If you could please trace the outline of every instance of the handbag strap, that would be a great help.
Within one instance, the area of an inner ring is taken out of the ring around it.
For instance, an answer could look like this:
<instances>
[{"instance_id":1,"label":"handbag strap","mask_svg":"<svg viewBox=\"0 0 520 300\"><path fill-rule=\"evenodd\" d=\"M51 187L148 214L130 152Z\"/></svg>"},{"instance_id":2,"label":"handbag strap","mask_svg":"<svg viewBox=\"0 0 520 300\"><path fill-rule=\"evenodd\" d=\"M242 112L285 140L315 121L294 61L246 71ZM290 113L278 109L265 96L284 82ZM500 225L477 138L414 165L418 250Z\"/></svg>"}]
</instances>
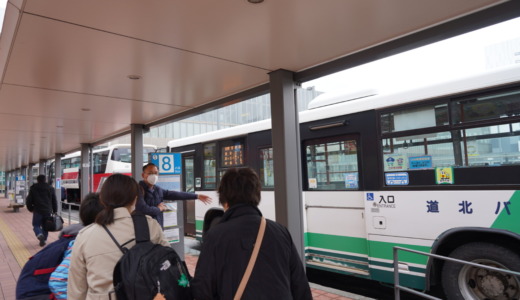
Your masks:
<instances>
[{"instance_id":1,"label":"handbag strap","mask_svg":"<svg viewBox=\"0 0 520 300\"><path fill-rule=\"evenodd\" d=\"M266 224L266 220L263 216L261 219L260 226L255 243L253 251L248 264L245 272L240 283L236 293L233 300L240 300L247 284L255 264L260 248L263 238L265 232Z\"/></svg>"}]
</instances>

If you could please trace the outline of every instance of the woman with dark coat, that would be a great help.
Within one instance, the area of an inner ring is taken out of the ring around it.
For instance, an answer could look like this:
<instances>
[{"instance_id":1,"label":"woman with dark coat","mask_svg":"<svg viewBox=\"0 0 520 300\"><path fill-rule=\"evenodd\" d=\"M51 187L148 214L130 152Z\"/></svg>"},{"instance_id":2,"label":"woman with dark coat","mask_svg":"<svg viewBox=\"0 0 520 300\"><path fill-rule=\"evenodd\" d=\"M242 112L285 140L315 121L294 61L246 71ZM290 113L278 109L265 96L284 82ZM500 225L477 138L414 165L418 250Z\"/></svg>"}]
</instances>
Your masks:
<instances>
[{"instance_id":1,"label":"woman with dark coat","mask_svg":"<svg viewBox=\"0 0 520 300\"><path fill-rule=\"evenodd\" d=\"M198 300L215 299L233 299L249 261L257 235L262 215L257 207L260 201L261 184L257 174L251 169L245 168L227 170L222 178L218 190L220 203L224 208L225 212L220 223L207 232L197 265L194 278L191 283L194 298ZM241 299L312 299L310 288L304 270L303 264L299 257L289 232L285 227L268 219L264 236L256 262Z\"/></svg>"}]
</instances>

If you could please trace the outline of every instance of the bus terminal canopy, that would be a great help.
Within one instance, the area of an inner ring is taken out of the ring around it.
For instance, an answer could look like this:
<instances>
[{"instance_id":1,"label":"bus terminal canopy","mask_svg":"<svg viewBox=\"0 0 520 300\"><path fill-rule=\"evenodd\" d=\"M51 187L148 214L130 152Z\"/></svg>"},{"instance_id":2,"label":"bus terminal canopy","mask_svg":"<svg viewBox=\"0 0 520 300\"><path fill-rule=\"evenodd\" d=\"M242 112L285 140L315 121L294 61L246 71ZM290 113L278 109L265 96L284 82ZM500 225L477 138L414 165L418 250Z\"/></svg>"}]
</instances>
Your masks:
<instances>
[{"instance_id":1,"label":"bus terminal canopy","mask_svg":"<svg viewBox=\"0 0 520 300\"><path fill-rule=\"evenodd\" d=\"M94 0L88 1L53 0L8 0L0 42L0 67L2 71L0 97L0 171L8 171L64 153L79 149L81 144L92 144L130 132L131 124L156 125L164 121L201 112L231 100L240 100L255 93L268 92L269 73L281 69L293 71L298 82L308 80L515 17L520 15L519 1L477 0L439 0L431 1L403 0L368 0L358 1L336 0L267 0L254 5L246 0L190 1L175 0L163 1Z\"/></svg>"}]
</instances>

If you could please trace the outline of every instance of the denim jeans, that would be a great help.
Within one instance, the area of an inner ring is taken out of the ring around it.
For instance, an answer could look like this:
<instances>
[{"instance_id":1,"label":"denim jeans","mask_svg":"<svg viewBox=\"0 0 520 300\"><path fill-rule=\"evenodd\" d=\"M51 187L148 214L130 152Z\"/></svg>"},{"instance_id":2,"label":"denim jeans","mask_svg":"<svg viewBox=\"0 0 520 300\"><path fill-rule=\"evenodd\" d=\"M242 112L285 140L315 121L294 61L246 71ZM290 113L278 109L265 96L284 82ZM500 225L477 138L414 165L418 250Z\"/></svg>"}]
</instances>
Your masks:
<instances>
[{"instance_id":1,"label":"denim jeans","mask_svg":"<svg viewBox=\"0 0 520 300\"><path fill-rule=\"evenodd\" d=\"M38 234L43 234L45 238L47 241L48 233L43 227L43 223L46 218L50 216L48 215L40 214L36 212L33 212L33 218L32 220L33 230L36 236L40 235Z\"/></svg>"}]
</instances>

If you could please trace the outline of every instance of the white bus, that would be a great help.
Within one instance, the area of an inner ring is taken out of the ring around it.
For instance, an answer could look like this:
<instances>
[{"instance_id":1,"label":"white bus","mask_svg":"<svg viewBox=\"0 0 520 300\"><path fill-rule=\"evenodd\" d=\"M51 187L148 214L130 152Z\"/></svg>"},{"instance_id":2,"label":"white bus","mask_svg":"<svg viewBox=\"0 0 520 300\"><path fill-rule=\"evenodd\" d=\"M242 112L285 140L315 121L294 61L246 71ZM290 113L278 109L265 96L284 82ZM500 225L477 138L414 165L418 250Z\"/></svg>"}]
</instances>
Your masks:
<instances>
[{"instance_id":1,"label":"white bus","mask_svg":"<svg viewBox=\"0 0 520 300\"><path fill-rule=\"evenodd\" d=\"M355 97L321 95L311 102L308 110L299 114L302 164L306 263L308 267L393 283L393 246L399 246L499 267L520 271L520 176L520 68L517 66L443 84L386 95L378 95L371 91ZM198 190L218 199L215 190L223 173L229 167L251 167L260 175L263 187L260 209L267 218L274 219L274 188L270 120L259 122L169 142L170 151L183 153L185 187ZM440 283L449 299L520 299L520 280L516 277L438 260L430 260L425 256L404 252L400 256L400 284L425 291ZM197 202L195 212L197 235L201 236L207 225L203 223L208 207Z\"/></svg>"},{"instance_id":2,"label":"white bus","mask_svg":"<svg viewBox=\"0 0 520 300\"><path fill-rule=\"evenodd\" d=\"M113 173L122 173L131 176L131 148L129 144L117 144L106 147L93 149L93 191L98 193L104 180ZM61 160L62 173L61 180L62 187L65 191L63 200L67 199L68 203L80 203L80 197L79 184L80 176L79 169L81 162L81 152L79 151L64 156ZM155 152L156 148L154 145L143 145L143 162L148 163L148 153Z\"/></svg>"}]
</instances>

